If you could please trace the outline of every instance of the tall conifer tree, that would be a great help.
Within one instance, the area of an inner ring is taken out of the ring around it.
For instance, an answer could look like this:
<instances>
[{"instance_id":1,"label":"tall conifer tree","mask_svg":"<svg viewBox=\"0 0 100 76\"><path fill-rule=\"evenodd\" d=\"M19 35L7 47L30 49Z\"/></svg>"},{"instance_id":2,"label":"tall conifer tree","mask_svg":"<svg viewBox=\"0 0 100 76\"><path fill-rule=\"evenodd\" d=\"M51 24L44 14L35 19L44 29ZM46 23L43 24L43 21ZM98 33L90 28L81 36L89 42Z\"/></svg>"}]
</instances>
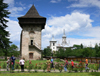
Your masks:
<instances>
[{"instance_id":1,"label":"tall conifer tree","mask_svg":"<svg viewBox=\"0 0 100 76\"><path fill-rule=\"evenodd\" d=\"M7 9L8 5L9 4L4 3L4 0L0 0L0 51L4 51L3 52L6 57L8 52L7 49L8 47L9 49L9 45L11 42L10 43L8 36L9 38L9 31L6 31L7 26L8 28L7 24L8 20L5 18L9 18L9 16L7 16L11 13L10 12L9 13Z\"/></svg>"}]
</instances>

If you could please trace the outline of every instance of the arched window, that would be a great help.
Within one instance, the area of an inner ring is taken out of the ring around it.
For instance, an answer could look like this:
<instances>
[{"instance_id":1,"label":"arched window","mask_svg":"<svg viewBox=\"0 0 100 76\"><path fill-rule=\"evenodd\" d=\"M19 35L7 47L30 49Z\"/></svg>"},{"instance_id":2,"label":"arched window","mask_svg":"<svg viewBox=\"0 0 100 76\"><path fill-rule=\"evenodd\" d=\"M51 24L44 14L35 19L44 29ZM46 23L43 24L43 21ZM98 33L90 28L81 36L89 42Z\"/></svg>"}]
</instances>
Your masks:
<instances>
[{"instance_id":1,"label":"arched window","mask_svg":"<svg viewBox=\"0 0 100 76\"><path fill-rule=\"evenodd\" d=\"M31 45L33 45L33 40L31 40Z\"/></svg>"},{"instance_id":2,"label":"arched window","mask_svg":"<svg viewBox=\"0 0 100 76\"><path fill-rule=\"evenodd\" d=\"M53 43L53 46L55 46L55 43Z\"/></svg>"}]
</instances>

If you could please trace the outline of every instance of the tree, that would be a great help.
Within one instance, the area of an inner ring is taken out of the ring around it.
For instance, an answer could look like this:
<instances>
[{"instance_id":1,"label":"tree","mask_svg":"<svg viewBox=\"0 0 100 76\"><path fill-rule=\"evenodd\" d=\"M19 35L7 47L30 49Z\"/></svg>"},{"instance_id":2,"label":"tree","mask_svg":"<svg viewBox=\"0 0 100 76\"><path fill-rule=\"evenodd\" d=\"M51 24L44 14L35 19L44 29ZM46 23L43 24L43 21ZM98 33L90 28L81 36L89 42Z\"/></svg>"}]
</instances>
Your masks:
<instances>
[{"instance_id":1,"label":"tree","mask_svg":"<svg viewBox=\"0 0 100 76\"><path fill-rule=\"evenodd\" d=\"M97 44L97 42L95 45L96 57L98 57L99 47Z\"/></svg>"},{"instance_id":2,"label":"tree","mask_svg":"<svg viewBox=\"0 0 100 76\"><path fill-rule=\"evenodd\" d=\"M65 53L66 54L64 49L63 48L59 48L59 49L56 53L57 58L58 57L63 57L61 58L65 57Z\"/></svg>"},{"instance_id":3,"label":"tree","mask_svg":"<svg viewBox=\"0 0 100 76\"><path fill-rule=\"evenodd\" d=\"M17 57L20 55L20 51L19 53L18 48L15 44L14 44L10 45L10 46L8 50L9 52L8 56L12 56L13 55Z\"/></svg>"},{"instance_id":4,"label":"tree","mask_svg":"<svg viewBox=\"0 0 100 76\"><path fill-rule=\"evenodd\" d=\"M3 51L5 56L7 56L8 52L7 49L9 48L9 44L12 42L10 42L8 36L9 38L9 32L5 30L8 26L5 24L9 21L8 20L4 18L9 18L9 16L7 16L11 13L7 11L9 10L6 10L6 9L8 6L9 5L3 2L5 0L0 0L0 49L1 47L0 51Z\"/></svg>"},{"instance_id":5,"label":"tree","mask_svg":"<svg viewBox=\"0 0 100 76\"><path fill-rule=\"evenodd\" d=\"M45 56L51 56L52 54L51 49L49 48L44 48L43 52L43 56L47 57Z\"/></svg>"},{"instance_id":6,"label":"tree","mask_svg":"<svg viewBox=\"0 0 100 76\"><path fill-rule=\"evenodd\" d=\"M73 52L75 52L70 49L72 48L66 48L65 55L66 53L66 57L71 56L73 56Z\"/></svg>"},{"instance_id":7,"label":"tree","mask_svg":"<svg viewBox=\"0 0 100 76\"><path fill-rule=\"evenodd\" d=\"M83 49L83 44L79 45L81 46L81 49Z\"/></svg>"},{"instance_id":8,"label":"tree","mask_svg":"<svg viewBox=\"0 0 100 76\"><path fill-rule=\"evenodd\" d=\"M78 49L82 48L81 47L81 45L77 45L75 44L72 46Z\"/></svg>"}]
</instances>

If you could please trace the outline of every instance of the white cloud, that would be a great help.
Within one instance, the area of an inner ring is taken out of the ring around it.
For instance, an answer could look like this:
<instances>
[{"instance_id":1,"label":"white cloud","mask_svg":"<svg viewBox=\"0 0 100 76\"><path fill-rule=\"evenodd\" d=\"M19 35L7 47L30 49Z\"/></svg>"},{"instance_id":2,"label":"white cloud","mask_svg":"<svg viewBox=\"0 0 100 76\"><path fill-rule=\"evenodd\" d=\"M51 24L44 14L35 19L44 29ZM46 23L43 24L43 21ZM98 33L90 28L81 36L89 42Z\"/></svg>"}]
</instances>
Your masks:
<instances>
[{"instance_id":1,"label":"white cloud","mask_svg":"<svg viewBox=\"0 0 100 76\"><path fill-rule=\"evenodd\" d=\"M14 5L14 0L4 0L4 3L8 3L10 5Z\"/></svg>"},{"instance_id":2,"label":"white cloud","mask_svg":"<svg viewBox=\"0 0 100 76\"><path fill-rule=\"evenodd\" d=\"M100 0L78 0L79 2L80 3L75 3L69 6L70 7L88 7L95 6L100 8Z\"/></svg>"},{"instance_id":3,"label":"white cloud","mask_svg":"<svg viewBox=\"0 0 100 76\"><path fill-rule=\"evenodd\" d=\"M25 9L21 7L14 7L12 8L8 11L13 12L17 12L18 14L19 11L23 11Z\"/></svg>"},{"instance_id":4,"label":"white cloud","mask_svg":"<svg viewBox=\"0 0 100 76\"><path fill-rule=\"evenodd\" d=\"M85 46L89 46L94 47L96 43L100 43L100 39L81 39L75 38L77 39L73 38L68 38L69 41L70 39L70 45L76 44L80 45L81 43Z\"/></svg>"},{"instance_id":5,"label":"white cloud","mask_svg":"<svg viewBox=\"0 0 100 76\"><path fill-rule=\"evenodd\" d=\"M61 1L62 0L52 0L49 2L53 3L57 3Z\"/></svg>"},{"instance_id":6,"label":"white cloud","mask_svg":"<svg viewBox=\"0 0 100 76\"><path fill-rule=\"evenodd\" d=\"M43 44L42 44L44 48L45 46L49 45L49 41L51 40L52 35L56 36L54 37L57 38L57 39L60 43L62 39L63 29L65 29L66 33L67 34L71 35L76 37L77 38L72 37L74 38L67 38L71 41L70 42L71 45L76 44L80 44L82 43L87 46L90 45L90 41L92 44L92 46L94 46L96 42L97 43L99 42L100 44L100 34L99 36L100 30L100 26L93 27L92 24L93 20L90 19L90 15L89 14L85 14L78 12L73 12L73 13L65 15L65 16L56 17L52 16L52 17L48 19L47 24L45 27L45 28L42 32L43 36L42 34ZM80 37L77 37L78 36ZM81 38L82 37L84 38ZM45 43L47 44L44 44Z\"/></svg>"},{"instance_id":7,"label":"white cloud","mask_svg":"<svg viewBox=\"0 0 100 76\"><path fill-rule=\"evenodd\" d=\"M21 27L19 25L17 21L12 21L14 20L6 19L10 22L7 23L8 27L7 30L9 31L10 35L10 39L12 42L17 41L19 42L20 40Z\"/></svg>"},{"instance_id":8,"label":"white cloud","mask_svg":"<svg viewBox=\"0 0 100 76\"><path fill-rule=\"evenodd\" d=\"M10 13L11 12L10 16L13 17L23 16L20 14L20 11L24 11L22 10L26 9L25 4L20 3L22 2L17 2L18 5L19 3L20 7L16 7L15 4L14 0L4 0L5 3L8 3L9 7L8 9Z\"/></svg>"},{"instance_id":9,"label":"white cloud","mask_svg":"<svg viewBox=\"0 0 100 76\"><path fill-rule=\"evenodd\" d=\"M74 12L70 15L68 14L64 16L58 17L54 17L52 16L49 20L48 18L47 24L45 28L46 29L42 31L45 33L46 36L49 32L52 36L52 34L57 35L61 34L63 29L65 29L67 33L70 32L78 30L81 28L87 28L92 26L91 22L92 22L94 21L90 19L90 15L82 14L78 12ZM51 25L53 27L48 27ZM50 35L49 37L51 37Z\"/></svg>"},{"instance_id":10,"label":"white cloud","mask_svg":"<svg viewBox=\"0 0 100 76\"><path fill-rule=\"evenodd\" d=\"M93 37L97 39L98 40L99 39L100 41L100 34L99 36L100 30L100 26L95 26L97 27L92 27L88 29L85 29L86 33L83 34L84 36Z\"/></svg>"}]
</instances>

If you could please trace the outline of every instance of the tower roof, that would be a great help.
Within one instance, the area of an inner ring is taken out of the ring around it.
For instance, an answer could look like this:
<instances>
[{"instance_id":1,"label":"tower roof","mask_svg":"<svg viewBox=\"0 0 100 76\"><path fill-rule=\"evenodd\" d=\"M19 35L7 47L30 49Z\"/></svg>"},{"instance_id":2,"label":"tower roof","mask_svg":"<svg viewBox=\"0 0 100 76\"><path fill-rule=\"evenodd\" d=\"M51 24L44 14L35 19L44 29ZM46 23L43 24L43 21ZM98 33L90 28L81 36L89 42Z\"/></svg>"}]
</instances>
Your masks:
<instances>
[{"instance_id":1,"label":"tower roof","mask_svg":"<svg viewBox=\"0 0 100 76\"><path fill-rule=\"evenodd\" d=\"M64 28L64 32L62 37L66 37L65 33L65 29Z\"/></svg>"},{"instance_id":2,"label":"tower roof","mask_svg":"<svg viewBox=\"0 0 100 76\"><path fill-rule=\"evenodd\" d=\"M52 37L51 41L56 41L54 37L54 35L52 35Z\"/></svg>"},{"instance_id":3,"label":"tower roof","mask_svg":"<svg viewBox=\"0 0 100 76\"><path fill-rule=\"evenodd\" d=\"M32 5L32 6L29 10L24 16L20 17L21 18L43 18L45 17L40 16L34 5Z\"/></svg>"},{"instance_id":4,"label":"tower roof","mask_svg":"<svg viewBox=\"0 0 100 76\"><path fill-rule=\"evenodd\" d=\"M32 25L30 26L41 26L41 29L45 29L44 28L46 22L46 18L39 15L39 14L36 9L34 5L32 5L32 6L29 10L24 16L18 17L19 23L22 29L24 26Z\"/></svg>"}]
</instances>

